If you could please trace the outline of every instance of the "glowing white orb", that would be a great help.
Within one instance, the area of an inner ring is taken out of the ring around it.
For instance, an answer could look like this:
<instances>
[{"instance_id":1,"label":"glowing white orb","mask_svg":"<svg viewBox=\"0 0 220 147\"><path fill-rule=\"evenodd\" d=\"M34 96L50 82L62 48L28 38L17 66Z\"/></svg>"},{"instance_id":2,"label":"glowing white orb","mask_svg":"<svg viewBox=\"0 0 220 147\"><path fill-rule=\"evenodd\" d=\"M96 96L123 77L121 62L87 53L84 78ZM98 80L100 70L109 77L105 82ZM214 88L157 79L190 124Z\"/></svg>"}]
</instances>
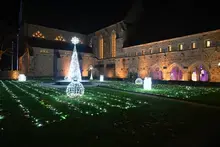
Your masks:
<instances>
[{"instance_id":1,"label":"glowing white orb","mask_svg":"<svg viewBox=\"0 0 220 147\"><path fill-rule=\"evenodd\" d=\"M20 82L26 81L26 76L23 74L19 74L18 79L18 81L22 81Z\"/></svg>"},{"instance_id":2,"label":"glowing white orb","mask_svg":"<svg viewBox=\"0 0 220 147\"><path fill-rule=\"evenodd\" d=\"M104 75L100 75L100 81L103 82L104 80Z\"/></svg>"},{"instance_id":3,"label":"glowing white orb","mask_svg":"<svg viewBox=\"0 0 220 147\"><path fill-rule=\"evenodd\" d=\"M77 37L73 37L71 40L71 42L75 45L79 43L79 39Z\"/></svg>"},{"instance_id":4,"label":"glowing white orb","mask_svg":"<svg viewBox=\"0 0 220 147\"><path fill-rule=\"evenodd\" d=\"M220 61L218 64L218 67L220 67Z\"/></svg>"},{"instance_id":5,"label":"glowing white orb","mask_svg":"<svg viewBox=\"0 0 220 147\"><path fill-rule=\"evenodd\" d=\"M151 77L145 77L144 82L143 88L146 90L151 90L152 88L152 81Z\"/></svg>"},{"instance_id":6,"label":"glowing white orb","mask_svg":"<svg viewBox=\"0 0 220 147\"><path fill-rule=\"evenodd\" d=\"M144 84L143 83L143 80L141 78L137 78L135 81L135 84L140 85Z\"/></svg>"},{"instance_id":7,"label":"glowing white orb","mask_svg":"<svg viewBox=\"0 0 220 147\"><path fill-rule=\"evenodd\" d=\"M67 96L71 98L79 97L83 95L84 93L84 87L81 83L76 81L72 81L67 87L66 92Z\"/></svg>"}]
</instances>

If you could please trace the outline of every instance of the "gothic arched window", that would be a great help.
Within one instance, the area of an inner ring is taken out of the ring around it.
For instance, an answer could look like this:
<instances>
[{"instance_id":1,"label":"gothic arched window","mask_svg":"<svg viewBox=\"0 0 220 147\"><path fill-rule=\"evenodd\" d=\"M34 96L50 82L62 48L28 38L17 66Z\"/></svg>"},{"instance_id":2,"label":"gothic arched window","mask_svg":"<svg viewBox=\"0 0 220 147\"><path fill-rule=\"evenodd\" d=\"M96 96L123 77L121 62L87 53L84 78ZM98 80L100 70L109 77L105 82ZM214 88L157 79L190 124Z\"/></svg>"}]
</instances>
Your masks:
<instances>
[{"instance_id":1,"label":"gothic arched window","mask_svg":"<svg viewBox=\"0 0 220 147\"><path fill-rule=\"evenodd\" d=\"M39 31L35 32L32 36L38 38L45 38L43 34Z\"/></svg>"},{"instance_id":2,"label":"gothic arched window","mask_svg":"<svg viewBox=\"0 0 220 147\"><path fill-rule=\"evenodd\" d=\"M60 41L67 41L63 38L64 37L60 35L56 37L55 40Z\"/></svg>"},{"instance_id":3,"label":"gothic arched window","mask_svg":"<svg viewBox=\"0 0 220 147\"><path fill-rule=\"evenodd\" d=\"M99 38L99 55L100 59L103 59L103 37L101 35Z\"/></svg>"},{"instance_id":4,"label":"gothic arched window","mask_svg":"<svg viewBox=\"0 0 220 147\"><path fill-rule=\"evenodd\" d=\"M116 34L114 30L111 35L111 45L112 57L116 57Z\"/></svg>"}]
</instances>

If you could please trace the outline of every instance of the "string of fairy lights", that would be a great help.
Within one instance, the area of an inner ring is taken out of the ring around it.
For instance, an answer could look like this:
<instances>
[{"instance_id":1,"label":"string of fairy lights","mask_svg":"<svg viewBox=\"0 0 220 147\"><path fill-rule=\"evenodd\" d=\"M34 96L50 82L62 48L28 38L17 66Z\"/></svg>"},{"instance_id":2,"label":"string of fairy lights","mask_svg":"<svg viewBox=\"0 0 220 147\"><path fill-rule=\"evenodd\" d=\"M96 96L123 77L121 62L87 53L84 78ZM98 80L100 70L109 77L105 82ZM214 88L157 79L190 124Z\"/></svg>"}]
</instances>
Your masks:
<instances>
[{"instance_id":1,"label":"string of fairy lights","mask_svg":"<svg viewBox=\"0 0 220 147\"><path fill-rule=\"evenodd\" d=\"M13 82L9 81L7 82L20 90L24 93L28 95L32 98L37 102L41 104L43 106L51 111L53 115L59 116L57 117L60 119L54 119L51 121L47 120L47 121L44 122L46 123L38 123L37 126L39 127L44 125L42 124L45 124L57 122L64 120L68 115L58 110L51 105L47 103L39 97L38 96L34 94L29 92L26 90L22 88L20 87L22 86L17 86L20 84L16 84Z\"/></svg>"},{"instance_id":2,"label":"string of fairy lights","mask_svg":"<svg viewBox=\"0 0 220 147\"><path fill-rule=\"evenodd\" d=\"M126 109L133 108L137 107L141 105L148 104L146 101L135 100L128 97L120 96L113 93L109 93L93 90L88 88L84 96L77 98L72 99L67 97L64 92L59 90L55 88L47 87L43 87L37 82L28 82L6 81L0 81L1 85L10 96L17 103L19 107L22 111L22 113L25 117L30 119L33 124L37 127L41 127L47 124L50 124L55 122L59 122L65 119L71 115L70 114L73 110L80 113L80 114L93 116L95 115L99 115L103 113L107 113L108 111L107 109L113 108ZM53 117L49 119L47 118L41 117L41 114L34 114L38 116L37 117L33 115L33 111L31 107L24 102L25 98L29 98L33 100L42 106L42 110L47 109ZM57 102L65 105L69 110L60 111L57 105L52 105L51 100L55 100ZM28 97L21 97L21 93L24 93ZM8 87L7 85L11 85Z\"/></svg>"},{"instance_id":3,"label":"string of fairy lights","mask_svg":"<svg viewBox=\"0 0 220 147\"><path fill-rule=\"evenodd\" d=\"M190 99L197 96L202 95L206 95L210 93L213 93L220 92L220 88L214 88L208 87L210 88L204 87L185 86L183 85L172 85L156 84L152 85L152 90L144 90L142 87L142 85L137 85L133 83L129 82L123 82L116 81L112 82L108 82L105 86L106 87L122 90L130 91L134 92L147 93L159 95L163 95L163 96L179 98L186 99Z\"/></svg>"},{"instance_id":4,"label":"string of fairy lights","mask_svg":"<svg viewBox=\"0 0 220 147\"><path fill-rule=\"evenodd\" d=\"M108 93L104 93L97 91L92 91L95 93L93 94L102 95L104 94L105 95L104 99L105 98L109 99L110 96L110 99L114 100L119 102L126 103L129 105L134 105L132 106L137 107L133 104L128 102L132 102L138 104L148 104L148 102L147 101L135 100L136 99L133 100L130 98L122 96L110 94Z\"/></svg>"},{"instance_id":5,"label":"string of fairy lights","mask_svg":"<svg viewBox=\"0 0 220 147\"><path fill-rule=\"evenodd\" d=\"M90 90L86 90L86 95L82 97L79 99L73 99L72 102L75 101L80 103L86 105L94 107L100 111L101 112L95 113L97 114L104 113L102 112L107 112L107 109L100 106L102 105L115 108L125 109L134 108L140 105L147 104L149 104L145 101L143 102L139 100L135 100L132 104L132 100L130 98L124 97L120 97L116 95L112 94L105 93L101 92L97 92ZM43 87L38 84L34 83L28 84L30 83L26 83L26 85L32 85L28 88L35 87L34 90L42 91L41 90L51 91L51 92L56 94L56 95L40 92L43 94L45 94L51 97L55 98L55 100L56 100L63 103L67 103L66 101L68 98L66 99L62 98L66 96L60 97L60 95L64 95L64 94L56 89L53 88ZM85 114L94 115L96 115L92 112L86 111ZM70 105L73 104L68 102L69 107L70 106L75 107L75 105ZM82 110L76 109L75 109L82 113L83 113ZM115 102L119 104L113 104L111 103L116 103ZM94 103L98 103L100 105L98 105Z\"/></svg>"},{"instance_id":6,"label":"string of fairy lights","mask_svg":"<svg viewBox=\"0 0 220 147\"><path fill-rule=\"evenodd\" d=\"M130 98L117 96L118 95L111 94L100 92L98 92L90 90L86 90L86 95L79 99L75 99L73 100L82 101L85 105L85 100L91 101L87 104L93 103L91 102L101 103L110 107L114 107L122 109L125 109L134 108L140 105L147 104L149 104L146 101L134 100L135 105L132 103L131 102L132 100ZM52 90L52 92L53 92L59 95L60 95L64 94L56 90L58 89L43 87L46 88L48 89L46 90ZM33 84L33 86L40 88L43 88L37 84ZM120 103L118 104L112 104L109 102L115 102L113 101ZM104 112L107 112L107 110L102 108L103 111L104 109ZM100 109L99 107L98 109Z\"/></svg>"},{"instance_id":7,"label":"string of fairy lights","mask_svg":"<svg viewBox=\"0 0 220 147\"><path fill-rule=\"evenodd\" d=\"M35 126L40 127L42 126L42 121L38 118L35 117L31 114L29 109L25 106L24 105L20 100L18 96L11 90L10 90L6 84L2 81L0 81L0 82L2 86L5 90L10 96L10 98L11 98L17 103L19 108L20 108L23 113L23 116L31 120L31 121Z\"/></svg>"},{"instance_id":8,"label":"string of fairy lights","mask_svg":"<svg viewBox=\"0 0 220 147\"><path fill-rule=\"evenodd\" d=\"M28 84L20 84L19 82L19 84L31 89L43 95L49 96L50 97L54 99L58 102L66 104L70 107L74 109L76 111L82 113L80 114L92 115L90 116L97 115L98 115L102 113L107 112L107 110L92 102L88 102L84 101L81 99L73 99L72 102L66 100L69 100L69 98L64 98L67 96L62 93L57 91L57 89L51 89L46 87L42 87L37 84L32 84L26 85ZM94 113L93 111L85 111L73 103L76 102L85 105L90 106L96 109L99 112ZM48 93L50 91L52 92L50 93L55 93L58 95L56 95ZM45 91L45 88L47 92L46 92L41 91L44 89ZM28 86L30 85L31 85L32 86Z\"/></svg>"}]
</instances>

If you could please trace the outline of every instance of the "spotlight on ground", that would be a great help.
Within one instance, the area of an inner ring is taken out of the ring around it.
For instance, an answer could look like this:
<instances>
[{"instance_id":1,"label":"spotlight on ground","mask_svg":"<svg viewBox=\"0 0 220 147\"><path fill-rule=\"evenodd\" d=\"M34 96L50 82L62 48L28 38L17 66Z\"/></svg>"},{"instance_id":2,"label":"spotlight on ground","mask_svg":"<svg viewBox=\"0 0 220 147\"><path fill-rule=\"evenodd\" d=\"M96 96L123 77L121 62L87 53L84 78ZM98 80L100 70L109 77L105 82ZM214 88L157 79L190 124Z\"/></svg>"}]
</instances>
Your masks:
<instances>
[{"instance_id":1,"label":"spotlight on ground","mask_svg":"<svg viewBox=\"0 0 220 147\"><path fill-rule=\"evenodd\" d=\"M152 88L152 81L151 77L145 77L144 82L143 88L146 90L151 90Z\"/></svg>"},{"instance_id":2,"label":"spotlight on ground","mask_svg":"<svg viewBox=\"0 0 220 147\"><path fill-rule=\"evenodd\" d=\"M100 75L100 81L103 82L104 80L104 75Z\"/></svg>"},{"instance_id":3,"label":"spotlight on ground","mask_svg":"<svg viewBox=\"0 0 220 147\"><path fill-rule=\"evenodd\" d=\"M18 79L18 81L22 82L26 81L26 76L23 74L19 74Z\"/></svg>"}]
</instances>

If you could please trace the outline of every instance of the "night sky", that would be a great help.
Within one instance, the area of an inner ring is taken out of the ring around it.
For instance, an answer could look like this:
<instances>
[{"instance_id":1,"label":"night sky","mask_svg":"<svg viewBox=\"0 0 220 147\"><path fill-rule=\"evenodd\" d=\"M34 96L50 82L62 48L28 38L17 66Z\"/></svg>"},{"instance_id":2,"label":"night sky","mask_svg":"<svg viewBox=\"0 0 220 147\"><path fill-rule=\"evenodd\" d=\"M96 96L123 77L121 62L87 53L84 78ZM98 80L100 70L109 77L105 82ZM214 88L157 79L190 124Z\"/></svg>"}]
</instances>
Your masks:
<instances>
[{"instance_id":1,"label":"night sky","mask_svg":"<svg viewBox=\"0 0 220 147\"><path fill-rule=\"evenodd\" d=\"M23 18L26 22L45 26L55 28L86 34L92 33L100 29L113 24L119 21L124 20L127 25L127 37L123 47L139 44L167 39L191 34L220 29L220 13L217 1L213 0L204 1L204 2L196 0L186 0L182 1L174 0L161 1L157 0L150 1L150 0L93 0L92 1L86 0L23 0ZM7 10L0 9L0 42L1 44L4 36L4 46L11 45L11 39L15 38L18 24L19 0L7 0L1 6Z\"/></svg>"},{"instance_id":2,"label":"night sky","mask_svg":"<svg viewBox=\"0 0 220 147\"><path fill-rule=\"evenodd\" d=\"M28 22L36 24L41 24L46 26L58 28L63 29L70 31L79 32L84 34L88 34L119 21L123 20L126 15L128 11L132 6L133 0L113 0L109 1L103 0L91 0L93 1L85 0L56 0L58 1L52 0L27 0L24 6L24 12L25 18Z\"/></svg>"},{"instance_id":3,"label":"night sky","mask_svg":"<svg viewBox=\"0 0 220 147\"><path fill-rule=\"evenodd\" d=\"M141 33L148 33L144 35L147 36L154 34L159 38L152 37L158 40L161 36L169 39L169 36L175 36L179 34L186 34L217 29L220 27L219 22L220 14L217 1L211 0L203 2L202 1L188 0L181 1L173 0L162 1L156 0L151 1L147 0L91 0L93 1L85 0L58 0L60 1L52 0L24 0L24 18L27 22L72 31L88 34L97 30L115 23L124 19L136 32ZM6 31L12 32L16 30L18 17L19 4L19 0L6 0L2 6L8 11L1 9L0 12L1 20L0 27L1 31L8 32ZM139 28L141 31L137 32Z\"/></svg>"}]
</instances>

